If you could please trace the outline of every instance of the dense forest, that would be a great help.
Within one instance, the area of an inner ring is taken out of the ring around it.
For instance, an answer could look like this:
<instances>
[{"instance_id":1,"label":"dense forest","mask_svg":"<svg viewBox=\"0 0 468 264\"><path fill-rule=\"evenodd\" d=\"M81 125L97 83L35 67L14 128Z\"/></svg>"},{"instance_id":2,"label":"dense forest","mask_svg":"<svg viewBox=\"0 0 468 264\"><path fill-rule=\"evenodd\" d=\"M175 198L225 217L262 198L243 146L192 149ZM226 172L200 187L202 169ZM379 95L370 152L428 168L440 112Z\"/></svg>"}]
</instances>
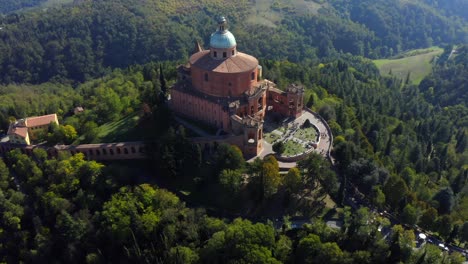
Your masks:
<instances>
[{"instance_id":1,"label":"dense forest","mask_svg":"<svg viewBox=\"0 0 468 264\"><path fill-rule=\"evenodd\" d=\"M38 5L41 3L45 2L47 0L3 0L0 6L0 14L11 13L9 12L17 11L23 8L29 7L33 7Z\"/></svg>"},{"instance_id":2,"label":"dense forest","mask_svg":"<svg viewBox=\"0 0 468 264\"><path fill-rule=\"evenodd\" d=\"M52 8L45 11L10 14L2 18L3 28L0 32L0 83L22 82L37 83L53 80L69 79L80 82L109 73L108 69L156 61L185 59L192 50L194 39L208 44L208 38L213 29L213 16L222 13L228 17L240 48L260 58L281 60L285 59L295 62L309 60L317 62L317 58L331 56L335 53L342 52L374 58L391 56L405 50L452 43L462 43L467 39L467 30L461 19L455 16L448 18L442 15L433 7L420 4L400 3L396 1L334 1L320 9L318 15L295 15L293 10L273 27L242 22L252 15L251 4L245 0L235 4L228 2L218 5L210 1L190 1L184 4L167 1L144 1L136 5L131 1L120 0L116 1L89 1L66 8Z\"/></svg>"},{"instance_id":3,"label":"dense forest","mask_svg":"<svg viewBox=\"0 0 468 264\"><path fill-rule=\"evenodd\" d=\"M0 26L0 135L6 131L11 120L28 116L55 113L60 116L60 124L42 137L50 143L94 143L102 140L101 131L107 124L131 117L139 120L129 134L137 131L138 140L148 140L149 162L102 164L86 160L83 155L63 155L49 159L44 151L36 148L32 157L13 150L0 163L0 262L69 263L145 262L150 263L463 263L463 256L456 252L445 253L433 245L417 246L413 227L417 226L449 243L467 247L468 240L468 45L462 45L467 39L466 13L460 8L468 2L462 0L440 1L316 1L322 4L317 14L299 14L289 7L278 11L286 15L272 27L246 22L251 13L252 2L208 1L102 1L82 1L67 7L17 13L9 12L21 7L6 5ZM302 83L306 88L305 104L328 121L335 139L332 153L335 166L315 153L285 173L280 173L277 160L271 156L246 163L237 147L221 144L210 152L190 142L193 132L178 125L166 104L166 96L176 76L175 66L186 61L196 39L206 44L214 27L213 16L225 13L241 50L259 57L265 76L283 88L290 83ZM395 56L404 50L441 45L445 51L432 62L433 71L416 86L395 76L382 77L371 59ZM366 206L356 210L346 206L351 192L360 194ZM290 215L311 220L300 229L295 229ZM401 226L374 212L386 210L392 214ZM324 221L333 218L342 222L341 228L331 228ZM81 105L86 111L73 115L73 109ZM392 230L385 238L381 229Z\"/></svg>"}]
</instances>

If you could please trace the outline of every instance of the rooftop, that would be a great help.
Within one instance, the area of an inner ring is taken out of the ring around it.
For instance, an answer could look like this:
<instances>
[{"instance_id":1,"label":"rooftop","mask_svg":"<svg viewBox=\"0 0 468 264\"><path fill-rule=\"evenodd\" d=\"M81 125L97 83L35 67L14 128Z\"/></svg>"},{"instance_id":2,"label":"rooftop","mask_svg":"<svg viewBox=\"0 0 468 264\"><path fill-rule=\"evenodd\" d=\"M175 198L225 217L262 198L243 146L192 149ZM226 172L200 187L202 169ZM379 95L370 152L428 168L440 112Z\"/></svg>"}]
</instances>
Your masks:
<instances>
[{"instance_id":1,"label":"rooftop","mask_svg":"<svg viewBox=\"0 0 468 264\"><path fill-rule=\"evenodd\" d=\"M17 127L11 126L8 132L9 135L14 134L15 134L23 138L26 138L28 134L28 128L26 127Z\"/></svg>"},{"instance_id":2,"label":"rooftop","mask_svg":"<svg viewBox=\"0 0 468 264\"><path fill-rule=\"evenodd\" d=\"M190 64L199 68L209 71L217 72L222 73L237 73L251 71L255 69L258 65L258 60L254 57L244 53L238 52L236 56L229 57L221 60L216 60L210 57L210 51L206 50L193 54L190 58Z\"/></svg>"},{"instance_id":3,"label":"rooftop","mask_svg":"<svg viewBox=\"0 0 468 264\"><path fill-rule=\"evenodd\" d=\"M232 48L236 46L236 41L234 35L229 31L226 28L227 21L226 20L223 16L218 19L218 30L211 35L210 42L210 46L211 48L224 49Z\"/></svg>"},{"instance_id":4,"label":"rooftop","mask_svg":"<svg viewBox=\"0 0 468 264\"><path fill-rule=\"evenodd\" d=\"M212 34L210 38L210 47L215 48L222 49L226 49L235 47L237 44L234 36L231 32L227 30L221 31L222 30L218 30Z\"/></svg>"},{"instance_id":5,"label":"rooftop","mask_svg":"<svg viewBox=\"0 0 468 264\"><path fill-rule=\"evenodd\" d=\"M55 122L57 119L57 115L55 114L51 114L49 115L40 116L32 117L28 117L26 120L26 127L32 127L49 125L51 122Z\"/></svg>"}]
</instances>

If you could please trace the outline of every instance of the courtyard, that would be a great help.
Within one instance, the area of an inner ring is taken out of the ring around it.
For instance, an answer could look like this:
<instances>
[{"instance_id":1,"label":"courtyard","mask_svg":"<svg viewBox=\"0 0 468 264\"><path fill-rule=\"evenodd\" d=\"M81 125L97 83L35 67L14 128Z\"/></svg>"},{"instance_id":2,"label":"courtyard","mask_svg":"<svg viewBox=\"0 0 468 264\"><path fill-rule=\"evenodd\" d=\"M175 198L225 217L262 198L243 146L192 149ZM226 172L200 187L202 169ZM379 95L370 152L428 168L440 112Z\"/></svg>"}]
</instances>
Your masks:
<instances>
[{"instance_id":1,"label":"courtyard","mask_svg":"<svg viewBox=\"0 0 468 264\"><path fill-rule=\"evenodd\" d=\"M322 155L327 158L332 146L333 138L328 129L325 123L317 114L307 110L303 110L302 115L296 119L292 119L280 120L282 123L276 122L268 117L265 120L264 127L263 150L258 156L249 160L250 163L257 158L261 158L275 153L272 148L274 143L280 140L283 140L285 145L285 149L281 157L294 157L297 152L299 155L305 151L309 152L313 151ZM281 169L286 170L296 166L296 161L277 160ZM300 142L309 141L307 142L314 141L318 136L319 140L315 146L301 145ZM301 127L304 123L307 118L313 126L310 129ZM318 128L317 132L313 127Z\"/></svg>"},{"instance_id":2,"label":"courtyard","mask_svg":"<svg viewBox=\"0 0 468 264\"><path fill-rule=\"evenodd\" d=\"M280 156L289 157L293 157L309 151L315 148L318 144L320 131L313 123L314 120L303 114L300 118L294 120L290 118L282 120L278 120L273 118L267 118L264 127L264 140L272 146L276 143L282 142L284 149Z\"/></svg>"}]
</instances>

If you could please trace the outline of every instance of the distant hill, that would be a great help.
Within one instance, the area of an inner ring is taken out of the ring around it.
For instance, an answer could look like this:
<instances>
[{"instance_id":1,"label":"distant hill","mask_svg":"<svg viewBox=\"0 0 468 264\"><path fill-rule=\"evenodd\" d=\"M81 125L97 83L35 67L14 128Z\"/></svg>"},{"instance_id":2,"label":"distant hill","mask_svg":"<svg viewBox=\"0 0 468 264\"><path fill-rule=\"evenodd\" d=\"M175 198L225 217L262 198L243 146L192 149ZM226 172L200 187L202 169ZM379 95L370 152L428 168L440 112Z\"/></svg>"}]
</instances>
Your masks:
<instances>
[{"instance_id":1,"label":"distant hill","mask_svg":"<svg viewBox=\"0 0 468 264\"><path fill-rule=\"evenodd\" d=\"M419 88L425 95L427 100L431 102L435 105L446 106L451 106L459 104L468 107L468 45L461 45L454 47L450 46L446 48L440 58L437 62L431 74L420 83ZM463 117L467 120L467 115Z\"/></svg>"},{"instance_id":2,"label":"distant hill","mask_svg":"<svg viewBox=\"0 0 468 264\"><path fill-rule=\"evenodd\" d=\"M23 8L36 6L41 4L42 3L48 1L46 0L2 0L0 4L0 13L4 13L3 14L19 10Z\"/></svg>"},{"instance_id":3,"label":"distant hill","mask_svg":"<svg viewBox=\"0 0 468 264\"><path fill-rule=\"evenodd\" d=\"M466 21L468 21L468 1L464 0L442 0L444 1L436 0L422 0L421 2L425 3L435 8L447 16L457 16L465 20Z\"/></svg>"},{"instance_id":4,"label":"distant hill","mask_svg":"<svg viewBox=\"0 0 468 264\"><path fill-rule=\"evenodd\" d=\"M286 60L294 62L316 63L323 58L336 58L341 52L375 59L392 57L403 51L464 42L468 33L467 23L454 15L449 17L444 14L453 14L420 1L408 2L401 0L345 0L312 1L298 0L279 1L273 0L242 1L214 0L189 0L185 1L153 0L142 1L132 0L77 1L73 6L26 11L18 15L11 14L0 18L0 83L39 83L51 80L69 79L80 82L102 75L110 69L153 61L176 60L187 60L196 39L206 46L215 27L214 17L222 14L227 16L230 28L236 37L240 49L262 59Z\"/></svg>"}]
</instances>

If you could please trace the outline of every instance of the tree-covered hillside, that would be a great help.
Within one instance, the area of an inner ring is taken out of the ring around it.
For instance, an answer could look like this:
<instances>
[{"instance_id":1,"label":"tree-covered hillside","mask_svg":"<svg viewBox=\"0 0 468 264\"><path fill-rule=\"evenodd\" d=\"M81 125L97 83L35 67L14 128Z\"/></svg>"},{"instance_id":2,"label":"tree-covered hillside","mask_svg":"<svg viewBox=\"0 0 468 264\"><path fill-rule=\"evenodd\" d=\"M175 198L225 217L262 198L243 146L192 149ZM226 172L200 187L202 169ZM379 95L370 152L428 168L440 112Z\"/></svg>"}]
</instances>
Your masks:
<instances>
[{"instance_id":1,"label":"tree-covered hillside","mask_svg":"<svg viewBox=\"0 0 468 264\"><path fill-rule=\"evenodd\" d=\"M443 1L433 0L423 0L422 2L426 3L431 6L437 9L442 10L444 15L449 16L457 16L462 18L466 21L468 21L468 14L466 11L468 8L468 2L464 0L447 0Z\"/></svg>"},{"instance_id":2,"label":"tree-covered hillside","mask_svg":"<svg viewBox=\"0 0 468 264\"><path fill-rule=\"evenodd\" d=\"M369 0L360 1L356 0L349 1L333 0L332 4L337 9L340 16L344 16L355 22L363 25L374 33L382 48L377 56L391 56L405 50L431 46L446 43L463 42L467 40L466 22L458 17L444 15L434 3L434 6L423 4L419 1L410 1L390 0L392 1L379 0L375 1ZM462 8L461 2L456 8Z\"/></svg>"},{"instance_id":3,"label":"tree-covered hillside","mask_svg":"<svg viewBox=\"0 0 468 264\"><path fill-rule=\"evenodd\" d=\"M4 13L3 14L11 12L27 7L31 7L39 5L39 4L44 2L47 0L3 0L0 5L0 14Z\"/></svg>"},{"instance_id":4,"label":"tree-covered hillside","mask_svg":"<svg viewBox=\"0 0 468 264\"><path fill-rule=\"evenodd\" d=\"M395 1L344 2L336 0L318 10L318 14L303 14L292 9L273 27L248 23L248 17L253 16L250 2L244 1L233 3L226 1L191 1L185 2L161 1L88 1L72 6L37 12L27 12L18 16L11 15L2 18L0 36L0 83L22 82L39 83L55 79L70 79L80 82L106 73L108 68L122 67L154 61L186 59L191 52L195 39L207 43L210 35L215 29L214 17L222 13L228 17L231 28L237 39L240 49L261 58L287 60L296 62L314 61L341 51L372 58L391 56L408 49L463 42L467 33L467 28L459 19L443 17L436 9L426 5L405 3L401 5Z\"/></svg>"},{"instance_id":5,"label":"tree-covered hillside","mask_svg":"<svg viewBox=\"0 0 468 264\"><path fill-rule=\"evenodd\" d=\"M148 160L102 164L87 160L83 154L50 156L39 146L29 156L16 149L0 159L0 262L13 263L380 263L463 263L464 257L453 250L447 252L430 243L416 244L415 230L422 228L430 237L468 248L468 52L466 15L461 9L467 0L434 1L376 0L317 0L319 8L310 14L274 1L183 0L96 0L80 1L69 7L9 14L0 18L0 134L5 133L11 121L28 116L58 113L61 125L52 127L40 137L42 144L98 143L104 133L115 139L124 120L135 120L123 133L138 135L137 140L146 141ZM177 65L186 61L197 39L206 45L216 27L214 18L220 14L226 15L241 50L259 58L264 77L273 81L282 89L292 82L305 86L305 105L322 116L330 126L334 137L332 156L335 165L314 152L285 174L280 173L278 161L272 156L246 163L239 148L224 144L214 144L212 149L203 149L189 139L197 133L178 124L166 103L171 84L175 82ZM444 52L431 61L432 73L416 85L392 76L382 76L371 59L388 57L409 49L427 47L431 45L444 46ZM252 4L268 5L277 20L270 24L254 24ZM84 108L82 113L72 113L76 105ZM302 219L293 223L289 215ZM338 220L327 226L328 219Z\"/></svg>"},{"instance_id":6,"label":"tree-covered hillside","mask_svg":"<svg viewBox=\"0 0 468 264\"><path fill-rule=\"evenodd\" d=\"M457 48L452 46L447 47L444 53L438 61L433 73L424 80L419 86L421 90L425 95L427 99L435 105L439 105L445 107L459 105L467 106L468 98L468 45L464 45Z\"/></svg>"}]
</instances>

